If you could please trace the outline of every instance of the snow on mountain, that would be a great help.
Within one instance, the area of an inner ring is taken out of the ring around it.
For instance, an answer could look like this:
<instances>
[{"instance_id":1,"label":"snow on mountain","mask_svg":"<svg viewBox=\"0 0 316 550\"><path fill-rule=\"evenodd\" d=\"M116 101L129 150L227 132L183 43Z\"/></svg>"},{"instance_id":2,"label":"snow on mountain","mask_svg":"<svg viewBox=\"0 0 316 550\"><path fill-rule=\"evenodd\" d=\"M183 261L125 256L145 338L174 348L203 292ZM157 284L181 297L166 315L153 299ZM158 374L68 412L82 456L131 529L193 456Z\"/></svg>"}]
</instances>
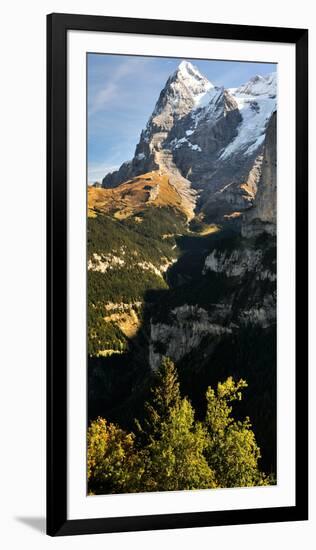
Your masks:
<instances>
[{"instance_id":1,"label":"snow on mountain","mask_svg":"<svg viewBox=\"0 0 316 550\"><path fill-rule=\"evenodd\" d=\"M199 72L197 68L187 61L182 61L177 69L169 78L164 88L161 93L145 130L147 136L153 125L163 130L170 129L175 120L180 119L193 109L197 108L203 104L203 100L214 87L212 83Z\"/></svg>"},{"instance_id":2,"label":"snow on mountain","mask_svg":"<svg viewBox=\"0 0 316 550\"><path fill-rule=\"evenodd\" d=\"M198 151L201 152L202 150L199 145L195 144L192 144L186 137L182 137L181 139L174 138L170 143L170 145L172 148L173 149L178 149L184 145L188 146L190 148L194 151Z\"/></svg>"},{"instance_id":3,"label":"snow on mountain","mask_svg":"<svg viewBox=\"0 0 316 550\"><path fill-rule=\"evenodd\" d=\"M188 119L188 126L185 126L182 130L185 135L173 139L170 143L171 149L175 148L178 149L182 144L190 147L194 150L201 150L200 147L194 147L187 138L193 135L202 121L212 121L214 122L223 115L224 107L223 103L219 102L224 90L223 88L213 87L202 95L190 111L190 119Z\"/></svg>"},{"instance_id":4,"label":"snow on mountain","mask_svg":"<svg viewBox=\"0 0 316 550\"><path fill-rule=\"evenodd\" d=\"M245 84L236 89L235 90L236 95L248 95L255 96L264 95L275 96L276 92L277 84L276 73L272 73L266 76L257 75L252 78Z\"/></svg>"},{"instance_id":5,"label":"snow on mountain","mask_svg":"<svg viewBox=\"0 0 316 550\"><path fill-rule=\"evenodd\" d=\"M260 173L260 167L253 170L261 158L267 126L272 114L276 109L277 78L275 73L265 76L256 76L237 88L227 89L213 85L195 66L186 61L182 61L176 70L169 77L159 96L153 111L135 149L135 155L129 164L124 163L117 172L106 175L101 185L106 188L113 188L140 175L156 171L169 175L171 184L176 190L185 205L185 209L192 217L196 204L196 193L199 192L199 206L214 220L235 212L239 213L250 206ZM249 180L249 194L245 190L245 183Z\"/></svg>"},{"instance_id":6,"label":"snow on mountain","mask_svg":"<svg viewBox=\"0 0 316 550\"><path fill-rule=\"evenodd\" d=\"M222 153L220 158L223 160L238 152L246 156L251 154L263 144L267 126L272 114L276 109L276 91L277 85L276 72L264 77L257 75L238 88L232 88L228 90L236 101L242 117L242 121L239 126L237 135L235 138Z\"/></svg>"},{"instance_id":7,"label":"snow on mountain","mask_svg":"<svg viewBox=\"0 0 316 550\"><path fill-rule=\"evenodd\" d=\"M183 60L175 73L175 81L178 81L188 89L192 95L193 100L195 108L202 106L203 100L206 96L206 102L207 100L207 93L214 88L213 84L205 77L201 74L197 68L189 62Z\"/></svg>"},{"instance_id":8,"label":"snow on mountain","mask_svg":"<svg viewBox=\"0 0 316 550\"><path fill-rule=\"evenodd\" d=\"M224 87L214 87L206 93L204 95L196 106L191 115L194 125L195 129L202 120L207 120L214 119L223 114L224 106L219 104L219 100L224 92Z\"/></svg>"}]
</instances>

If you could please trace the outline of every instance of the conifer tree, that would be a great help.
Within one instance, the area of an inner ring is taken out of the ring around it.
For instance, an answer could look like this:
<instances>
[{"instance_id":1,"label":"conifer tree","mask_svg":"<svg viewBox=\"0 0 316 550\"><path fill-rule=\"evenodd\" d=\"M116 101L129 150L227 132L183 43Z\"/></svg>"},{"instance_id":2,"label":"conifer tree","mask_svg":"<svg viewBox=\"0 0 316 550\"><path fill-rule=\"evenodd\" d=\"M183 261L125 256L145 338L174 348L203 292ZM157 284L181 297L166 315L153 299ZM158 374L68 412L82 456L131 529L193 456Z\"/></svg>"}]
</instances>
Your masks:
<instances>
[{"instance_id":1,"label":"conifer tree","mask_svg":"<svg viewBox=\"0 0 316 550\"><path fill-rule=\"evenodd\" d=\"M145 413L144 428L136 419L136 424L143 444L147 443L153 438L158 438L161 431L162 423L169 418L172 409L179 407L181 400L180 390L177 371L175 365L169 358L165 357L156 372L153 385L151 389L151 399L145 403Z\"/></svg>"},{"instance_id":2,"label":"conifer tree","mask_svg":"<svg viewBox=\"0 0 316 550\"><path fill-rule=\"evenodd\" d=\"M174 364L169 358L164 358L157 372L155 384L152 390L152 399L146 406L147 418L143 432L147 436L145 470L143 479L145 486L145 490L157 491L164 490L183 490L215 487L214 476L203 454L207 443L206 432L201 423L195 421L193 407L186 398L181 399L177 370Z\"/></svg>"},{"instance_id":3,"label":"conifer tree","mask_svg":"<svg viewBox=\"0 0 316 550\"><path fill-rule=\"evenodd\" d=\"M166 357L156 373L154 385L151 392L151 399L145 406L147 416L143 429L138 422L139 432L137 437L132 433L128 433L119 427L100 418L92 422L88 430L88 479L89 491L96 494L152 491L201 489L205 488L268 485L274 481L259 470L260 451L248 416L243 420L235 420L232 415L232 403L242 399L242 391L247 385L243 379L235 382L231 376L224 382L218 384L216 391L209 387L206 394L207 408L204 422L196 421L193 407L187 398L181 398L177 371L173 362Z\"/></svg>"}]
</instances>

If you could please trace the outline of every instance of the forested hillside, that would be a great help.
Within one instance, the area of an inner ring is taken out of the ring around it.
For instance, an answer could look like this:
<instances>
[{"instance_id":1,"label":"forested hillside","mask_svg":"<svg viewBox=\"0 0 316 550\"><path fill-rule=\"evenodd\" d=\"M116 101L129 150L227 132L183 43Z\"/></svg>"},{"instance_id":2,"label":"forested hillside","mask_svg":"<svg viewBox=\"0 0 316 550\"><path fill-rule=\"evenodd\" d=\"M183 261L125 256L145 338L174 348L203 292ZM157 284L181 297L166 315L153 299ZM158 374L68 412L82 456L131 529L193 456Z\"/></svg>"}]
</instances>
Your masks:
<instances>
[{"instance_id":1,"label":"forested hillside","mask_svg":"<svg viewBox=\"0 0 316 550\"><path fill-rule=\"evenodd\" d=\"M277 276L276 233L276 76L254 78L241 88L228 90L212 86L191 64L185 63L168 79L136 147L134 158L104 178L102 184L88 189L87 243L88 247L88 330L89 488L92 493L227 487L273 483L277 475L276 446L276 280ZM169 384L175 389L169 405Z\"/></svg>"}]
</instances>

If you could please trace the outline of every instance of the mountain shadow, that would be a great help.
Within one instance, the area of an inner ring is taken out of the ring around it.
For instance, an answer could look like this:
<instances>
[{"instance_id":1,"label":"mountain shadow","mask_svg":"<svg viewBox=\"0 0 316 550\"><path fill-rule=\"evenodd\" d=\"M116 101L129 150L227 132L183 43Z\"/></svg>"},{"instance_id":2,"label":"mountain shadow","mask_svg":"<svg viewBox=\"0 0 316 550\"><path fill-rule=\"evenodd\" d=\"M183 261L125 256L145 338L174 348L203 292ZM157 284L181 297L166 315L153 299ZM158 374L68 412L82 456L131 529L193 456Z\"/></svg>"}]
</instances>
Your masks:
<instances>
[{"instance_id":1,"label":"mountain shadow","mask_svg":"<svg viewBox=\"0 0 316 550\"><path fill-rule=\"evenodd\" d=\"M261 467L265 472L276 474L276 325L274 320L268 322L264 316L264 308L273 314L274 303L269 301L275 290L275 281L272 275L260 278L257 271L273 273L276 241L270 234L246 240L229 226L222 231L207 236L187 235L177 238L177 245L181 252L180 259L165 273L169 288L150 289L145 293L142 320L137 332L129 341L125 352L107 357L88 357L88 400L89 420L102 416L128 430L135 430L134 417L142 420L144 403L148 398L154 370L162 357L169 355L175 361L178 370L182 394L188 396L194 406L198 418L203 419L205 412L205 393L208 386L215 386L229 376L245 379L249 383L243 399L235 408L237 418L250 417L262 455ZM219 271L205 270L208 257L226 258L226 267ZM248 269L240 270L240 264L249 261ZM258 255L260 249L260 266L253 264Z\"/></svg>"}]
</instances>

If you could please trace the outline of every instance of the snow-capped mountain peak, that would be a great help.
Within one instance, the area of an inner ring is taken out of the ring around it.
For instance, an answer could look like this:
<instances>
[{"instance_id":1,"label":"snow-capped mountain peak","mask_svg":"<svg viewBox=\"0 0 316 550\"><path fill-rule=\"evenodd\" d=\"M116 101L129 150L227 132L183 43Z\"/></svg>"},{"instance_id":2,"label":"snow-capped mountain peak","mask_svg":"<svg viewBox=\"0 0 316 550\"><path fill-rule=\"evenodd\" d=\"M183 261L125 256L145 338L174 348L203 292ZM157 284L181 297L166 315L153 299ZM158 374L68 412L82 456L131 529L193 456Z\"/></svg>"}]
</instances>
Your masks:
<instances>
[{"instance_id":1,"label":"snow-capped mountain peak","mask_svg":"<svg viewBox=\"0 0 316 550\"><path fill-rule=\"evenodd\" d=\"M275 73L265 76L256 75L247 82L237 88L227 88L215 86L188 61L182 61L177 68L169 77L160 93L154 109L145 128L142 132L131 163L122 165L117 172L106 176L103 181L103 187L114 187L139 175L155 171L169 174L172 181L187 206L185 210L191 212L194 207L196 198L190 193L191 186L200 193L199 200L213 217L248 208L251 197L239 186L247 182L250 171L253 182L259 177L260 168L256 166L257 159L261 159L267 127L272 114L276 109L276 91L277 81ZM220 214L218 208L218 199L221 203Z\"/></svg>"},{"instance_id":2,"label":"snow-capped mountain peak","mask_svg":"<svg viewBox=\"0 0 316 550\"><path fill-rule=\"evenodd\" d=\"M200 106L202 102L214 88L213 84L205 77L204 77L194 65L186 61L182 61L179 65L175 73L175 81L179 80L190 92L193 101L194 107Z\"/></svg>"},{"instance_id":3,"label":"snow-capped mountain peak","mask_svg":"<svg viewBox=\"0 0 316 550\"><path fill-rule=\"evenodd\" d=\"M238 128L238 133L236 137L223 152L221 156L222 160L236 154L249 156L263 144L267 126L272 114L276 109L276 103L277 83L276 72L265 76L256 75L247 82L239 87L229 89L230 93L236 101L242 117L242 121Z\"/></svg>"},{"instance_id":4,"label":"snow-capped mountain peak","mask_svg":"<svg viewBox=\"0 0 316 550\"><path fill-rule=\"evenodd\" d=\"M191 63L187 61L182 61L175 72L175 76L185 81L189 84L195 83L197 81L207 87L208 89L213 87L213 84L204 76L200 72L196 66Z\"/></svg>"},{"instance_id":5,"label":"snow-capped mountain peak","mask_svg":"<svg viewBox=\"0 0 316 550\"><path fill-rule=\"evenodd\" d=\"M198 77L202 77L200 73L196 67L191 63L185 60L184 60L182 61L181 61L177 69L177 71L185 76L190 75L190 76L195 75L193 76L198 75Z\"/></svg>"},{"instance_id":6,"label":"snow-capped mountain peak","mask_svg":"<svg viewBox=\"0 0 316 550\"><path fill-rule=\"evenodd\" d=\"M272 73L266 76L256 75L253 77L246 83L238 88L234 90L235 95L240 95L263 96L261 95L275 96L277 84L276 73Z\"/></svg>"},{"instance_id":7,"label":"snow-capped mountain peak","mask_svg":"<svg viewBox=\"0 0 316 550\"><path fill-rule=\"evenodd\" d=\"M180 119L187 115L190 111L200 105L203 98L214 88L212 83L200 73L198 69L188 61L182 61L179 65L176 70L168 79L165 86L161 92L151 117L147 126L147 133L153 129L161 131L169 130L173 125L175 121Z\"/></svg>"},{"instance_id":8,"label":"snow-capped mountain peak","mask_svg":"<svg viewBox=\"0 0 316 550\"><path fill-rule=\"evenodd\" d=\"M193 64L187 61L182 61L165 86L170 87L175 96L186 97L186 96L193 101L193 105L198 105L205 94L215 87L213 85L205 76L203 76Z\"/></svg>"}]
</instances>

